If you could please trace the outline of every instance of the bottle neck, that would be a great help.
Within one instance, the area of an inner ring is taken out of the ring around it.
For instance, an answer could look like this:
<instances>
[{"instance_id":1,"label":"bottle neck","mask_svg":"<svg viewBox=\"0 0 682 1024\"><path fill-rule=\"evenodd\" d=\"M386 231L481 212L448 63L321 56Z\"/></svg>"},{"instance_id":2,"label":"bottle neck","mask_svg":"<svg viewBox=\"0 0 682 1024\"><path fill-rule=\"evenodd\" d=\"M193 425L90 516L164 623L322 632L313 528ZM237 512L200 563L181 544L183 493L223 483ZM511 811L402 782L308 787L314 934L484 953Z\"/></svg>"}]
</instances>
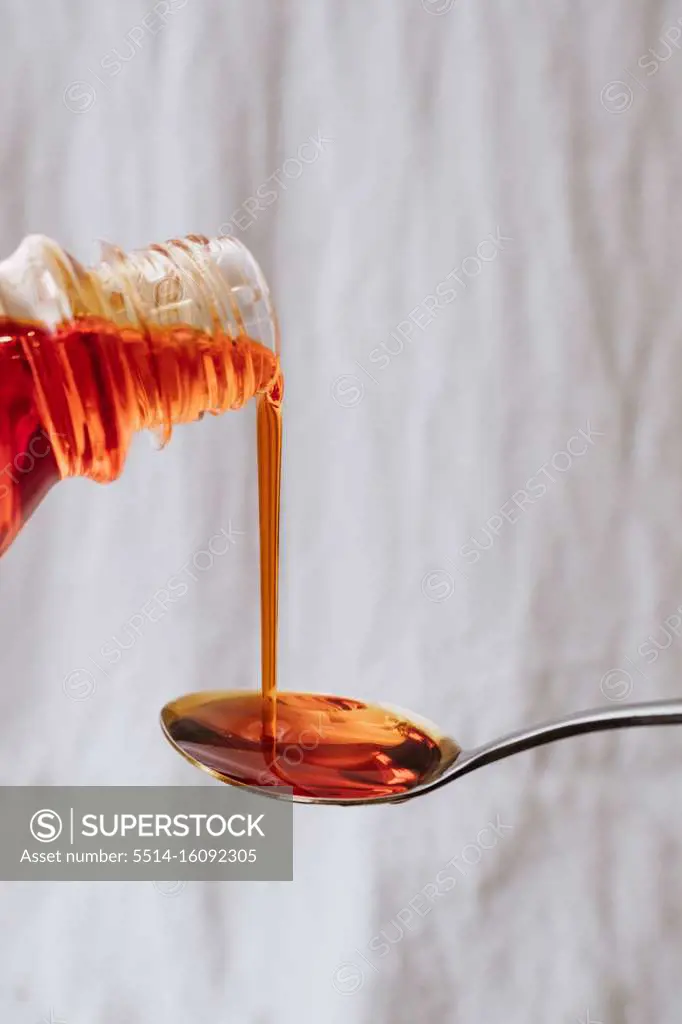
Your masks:
<instances>
[{"instance_id":1,"label":"bottle neck","mask_svg":"<svg viewBox=\"0 0 682 1024\"><path fill-rule=\"evenodd\" d=\"M277 405L281 400L281 372L274 352L245 338L234 341L220 331L212 335L184 325L171 328L120 328L101 318L85 317L64 324L51 334L38 327L22 335L23 353L31 368L41 420L49 436L61 476L85 476L103 483L116 479L121 472L133 433L142 429L157 429L164 445L170 438L173 426L199 419L206 413L216 414L239 409L254 396L263 395Z\"/></svg>"},{"instance_id":2,"label":"bottle neck","mask_svg":"<svg viewBox=\"0 0 682 1024\"><path fill-rule=\"evenodd\" d=\"M102 263L86 270L50 240L34 236L25 240L11 259L0 264L0 315L33 321L22 336L23 353L32 370L41 417L51 438L61 477L83 475L104 482L114 479L121 471L132 434L139 429L155 428L166 443L174 425L241 407L256 395L267 395L274 404L281 402L282 380L277 351L279 342L277 321L262 274L247 250L232 238L210 240L196 236L128 254L107 245Z\"/></svg>"}]
</instances>

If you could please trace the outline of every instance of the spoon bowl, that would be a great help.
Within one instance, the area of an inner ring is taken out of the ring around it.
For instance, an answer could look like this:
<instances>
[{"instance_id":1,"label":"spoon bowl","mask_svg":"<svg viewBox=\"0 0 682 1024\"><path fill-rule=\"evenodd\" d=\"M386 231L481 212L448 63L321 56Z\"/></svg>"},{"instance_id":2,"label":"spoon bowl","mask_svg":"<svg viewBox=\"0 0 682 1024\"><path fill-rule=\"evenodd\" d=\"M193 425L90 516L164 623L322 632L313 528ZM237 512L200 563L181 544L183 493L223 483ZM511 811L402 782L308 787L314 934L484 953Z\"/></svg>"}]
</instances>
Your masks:
<instances>
[{"instance_id":1,"label":"spoon bowl","mask_svg":"<svg viewBox=\"0 0 682 1024\"><path fill-rule=\"evenodd\" d=\"M682 699L594 708L515 732L466 751L429 722L397 708L318 694L278 693L276 713L277 735L271 742L264 739L261 696L251 691L205 692L187 695L166 705L161 712L162 730L171 744L186 759L223 782L239 785L268 797L296 802L346 806L403 802L435 790L479 768L528 749L584 733L640 726L682 724Z\"/></svg>"},{"instance_id":2,"label":"spoon bowl","mask_svg":"<svg viewBox=\"0 0 682 1024\"><path fill-rule=\"evenodd\" d=\"M268 739L263 698L255 691L208 691L187 695L164 706L160 720L167 739L184 758L222 781L259 790L264 793L304 802L355 803L404 794L415 786L439 777L459 754L459 747L429 722L392 706L367 704L357 700L321 694L278 692L275 705L275 736Z\"/></svg>"}]
</instances>

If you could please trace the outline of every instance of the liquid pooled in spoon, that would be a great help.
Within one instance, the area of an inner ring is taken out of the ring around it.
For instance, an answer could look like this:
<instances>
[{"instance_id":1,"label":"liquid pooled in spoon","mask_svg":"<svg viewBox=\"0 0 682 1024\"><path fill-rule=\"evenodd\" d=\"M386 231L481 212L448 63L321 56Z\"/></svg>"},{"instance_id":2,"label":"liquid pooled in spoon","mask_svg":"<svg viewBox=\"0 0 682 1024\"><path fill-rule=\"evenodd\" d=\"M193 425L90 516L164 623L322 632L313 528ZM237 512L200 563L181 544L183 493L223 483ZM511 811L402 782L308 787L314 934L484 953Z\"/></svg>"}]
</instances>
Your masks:
<instances>
[{"instance_id":1,"label":"liquid pooled in spoon","mask_svg":"<svg viewBox=\"0 0 682 1024\"><path fill-rule=\"evenodd\" d=\"M267 738L262 719L264 701L259 693L239 691L230 693L193 693L174 702L164 709L162 719L167 735L186 757L225 781L257 787L287 786L299 797L335 799L369 799L405 791L440 774L444 762L451 763L459 749L450 740L436 736L396 712L350 699L310 693L279 692L273 704L276 722L274 739Z\"/></svg>"}]
</instances>

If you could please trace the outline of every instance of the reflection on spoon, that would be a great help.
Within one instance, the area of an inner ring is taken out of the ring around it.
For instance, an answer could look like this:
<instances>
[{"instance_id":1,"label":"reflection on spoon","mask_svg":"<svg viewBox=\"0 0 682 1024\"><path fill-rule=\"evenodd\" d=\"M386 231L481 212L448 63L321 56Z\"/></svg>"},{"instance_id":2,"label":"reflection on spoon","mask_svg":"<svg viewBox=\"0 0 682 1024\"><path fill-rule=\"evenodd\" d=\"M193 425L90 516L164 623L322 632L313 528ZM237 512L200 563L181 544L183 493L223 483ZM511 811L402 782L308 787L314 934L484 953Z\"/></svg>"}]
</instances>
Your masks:
<instances>
[{"instance_id":1,"label":"reflection on spoon","mask_svg":"<svg viewBox=\"0 0 682 1024\"><path fill-rule=\"evenodd\" d=\"M254 691L192 693L166 705L160 715L166 737L187 759L224 781L255 787L290 787L296 800L356 801L401 794L439 775L457 755L460 749L431 725L388 707L368 705L360 701L318 694L278 692L276 702L276 735L273 739L263 734L261 695Z\"/></svg>"},{"instance_id":2,"label":"reflection on spoon","mask_svg":"<svg viewBox=\"0 0 682 1024\"><path fill-rule=\"evenodd\" d=\"M682 699L592 709L508 735L468 751L443 735L431 723L387 706L369 705L356 700L317 694L278 692L276 737L267 742L263 737L261 695L253 691L207 692L194 693L167 704L161 712L162 729L173 746L188 760L220 780L258 790L268 796L300 802L346 805L399 802L430 792L477 768L528 749L582 733L635 726L682 724Z\"/></svg>"}]
</instances>

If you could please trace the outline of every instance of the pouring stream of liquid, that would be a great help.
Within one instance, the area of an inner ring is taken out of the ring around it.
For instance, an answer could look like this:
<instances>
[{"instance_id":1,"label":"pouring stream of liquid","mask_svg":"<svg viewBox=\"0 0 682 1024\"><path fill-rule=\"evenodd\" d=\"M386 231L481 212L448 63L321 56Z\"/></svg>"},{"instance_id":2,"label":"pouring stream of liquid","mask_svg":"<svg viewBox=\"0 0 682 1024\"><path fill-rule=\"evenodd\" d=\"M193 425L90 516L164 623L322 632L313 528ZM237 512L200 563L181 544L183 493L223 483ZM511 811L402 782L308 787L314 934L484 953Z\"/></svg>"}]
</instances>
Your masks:
<instances>
[{"instance_id":1,"label":"pouring stream of liquid","mask_svg":"<svg viewBox=\"0 0 682 1024\"><path fill-rule=\"evenodd\" d=\"M258 397L257 422L260 547L261 644L261 691L235 691L190 694L165 706L161 719L166 736L187 759L224 781L255 787L289 787L299 799L369 799L403 792L435 776L459 749L449 740L403 713L351 699L314 693L277 693L277 657L280 503L282 436L282 379L280 374L271 391Z\"/></svg>"}]
</instances>

